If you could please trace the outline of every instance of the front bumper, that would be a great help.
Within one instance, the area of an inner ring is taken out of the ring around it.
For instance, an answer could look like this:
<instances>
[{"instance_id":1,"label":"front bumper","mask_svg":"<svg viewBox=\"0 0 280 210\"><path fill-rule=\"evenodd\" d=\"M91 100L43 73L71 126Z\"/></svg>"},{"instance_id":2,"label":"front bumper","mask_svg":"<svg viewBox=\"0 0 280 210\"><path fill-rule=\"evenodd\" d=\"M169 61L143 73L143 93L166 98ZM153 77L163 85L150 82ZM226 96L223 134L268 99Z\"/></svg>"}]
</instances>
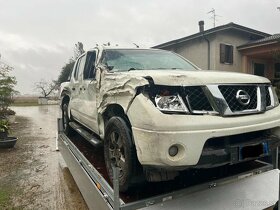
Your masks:
<instances>
[{"instance_id":1,"label":"front bumper","mask_svg":"<svg viewBox=\"0 0 280 210\"><path fill-rule=\"evenodd\" d=\"M263 131L259 131L242 134L235 135L231 136L221 137L210 139L205 143L203 150L198 163L192 167L197 168L210 168L219 166L227 164L234 164L238 163L268 156L274 153L279 145L280 139L275 136L270 134L270 130L265 130Z\"/></svg>"},{"instance_id":2,"label":"front bumper","mask_svg":"<svg viewBox=\"0 0 280 210\"><path fill-rule=\"evenodd\" d=\"M164 114L157 110L150 100L140 93L135 99L131 105L127 113L131 123L132 127L133 136L136 147L138 159L142 165L163 167L165 168L194 166L198 164L206 141L212 138L229 136L234 135L269 129L273 136L280 137L280 106L277 107L264 113L240 116L226 117L207 115L176 115ZM168 151L171 145L177 145L179 149L178 154L172 158L169 154Z\"/></svg>"}]
</instances>

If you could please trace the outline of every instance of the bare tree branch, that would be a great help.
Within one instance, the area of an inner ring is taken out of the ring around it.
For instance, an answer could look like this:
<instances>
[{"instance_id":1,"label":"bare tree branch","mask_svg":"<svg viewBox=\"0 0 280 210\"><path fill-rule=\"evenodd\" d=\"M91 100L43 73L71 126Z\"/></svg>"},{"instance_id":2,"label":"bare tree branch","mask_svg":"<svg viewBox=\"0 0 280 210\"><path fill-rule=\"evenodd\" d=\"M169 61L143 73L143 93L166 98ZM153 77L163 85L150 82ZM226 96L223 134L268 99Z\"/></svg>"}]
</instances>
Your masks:
<instances>
[{"instance_id":1,"label":"bare tree branch","mask_svg":"<svg viewBox=\"0 0 280 210\"><path fill-rule=\"evenodd\" d=\"M56 82L57 81L46 82L48 81L42 80L41 81L36 83L35 86L36 89L40 92L42 96L46 98L47 97L56 89L58 88L58 86Z\"/></svg>"}]
</instances>

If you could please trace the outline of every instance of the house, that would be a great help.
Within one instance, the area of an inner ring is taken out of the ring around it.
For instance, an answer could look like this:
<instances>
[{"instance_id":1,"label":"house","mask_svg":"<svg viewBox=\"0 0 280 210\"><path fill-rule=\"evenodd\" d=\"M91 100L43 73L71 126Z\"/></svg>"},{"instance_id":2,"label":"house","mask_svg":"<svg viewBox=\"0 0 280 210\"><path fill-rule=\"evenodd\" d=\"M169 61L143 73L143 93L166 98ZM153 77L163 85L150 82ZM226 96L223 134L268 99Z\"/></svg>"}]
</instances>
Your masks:
<instances>
[{"instance_id":1,"label":"house","mask_svg":"<svg viewBox=\"0 0 280 210\"><path fill-rule=\"evenodd\" d=\"M167 42L153 47L156 48L174 51L191 61L202 69L208 69L241 72L265 76L272 80L280 76L279 64L273 56L273 52L280 51L280 34L272 35L246 27L233 23L231 23L213 28L208 30L204 30L204 21L199 21L199 32L189 36Z\"/></svg>"},{"instance_id":2,"label":"house","mask_svg":"<svg viewBox=\"0 0 280 210\"><path fill-rule=\"evenodd\" d=\"M278 82L280 79L280 34L277 34L270 36L238 46L237 49L242 55L243 60L242 64L244 69L247 69L247 73L256 74L254 75L264 76L268 78L274 82Z\"/></svg>"}]
</instances>

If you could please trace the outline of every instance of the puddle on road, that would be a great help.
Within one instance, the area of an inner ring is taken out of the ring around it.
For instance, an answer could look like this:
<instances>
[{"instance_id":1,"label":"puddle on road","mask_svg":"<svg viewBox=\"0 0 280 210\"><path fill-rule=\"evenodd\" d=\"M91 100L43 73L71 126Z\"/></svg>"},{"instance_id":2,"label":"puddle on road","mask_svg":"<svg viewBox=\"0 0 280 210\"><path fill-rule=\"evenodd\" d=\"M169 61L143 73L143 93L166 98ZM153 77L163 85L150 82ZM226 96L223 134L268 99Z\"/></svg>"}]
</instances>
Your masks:
<instances>
[{"instance_id":1,"label":"puddle on road","mask_svg":"<svg viewBox=\"0 0 280 210\"><path fill-rule=\"evenodd\" d=\"M16 123L12 125L12 131L11 135L17 136L19 139L14 149L0 150L0 189L11 188L6 192L9 196L9 199L0 203L0 209L4 208L37 209L87 209L86 205L72 177L59 152L55 151L56 145L55 141L57 128L57 119L60 115L59 107L55 105L49 106L15 107L11 107L17 114Z\"/></svg>"}]
</instances>

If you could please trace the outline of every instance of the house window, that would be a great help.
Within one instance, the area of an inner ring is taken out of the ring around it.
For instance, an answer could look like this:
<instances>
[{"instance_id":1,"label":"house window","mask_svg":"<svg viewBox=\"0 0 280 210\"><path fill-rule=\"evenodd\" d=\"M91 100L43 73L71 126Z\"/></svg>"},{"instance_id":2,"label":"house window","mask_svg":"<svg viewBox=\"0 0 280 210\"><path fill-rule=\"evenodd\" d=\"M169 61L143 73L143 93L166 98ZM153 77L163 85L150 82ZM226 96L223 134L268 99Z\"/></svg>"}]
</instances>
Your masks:
<instances>
[{"instance_id":1,"label":"house window","mask_svg":"<svg viewBox=\"0 0 280 210\"><path fill-rule=\"evenodd\" d=\"M224 44L220 44L220 62L226 64L233 64L233 46L231 45Z\"/></svg>"},{"instance_id":2,"label":"house window","mask_svg":"<svg viewBox=\"0 0 280 210\"><path fill-rule=\"evenodd\" d=\"M280 77L280 63L275 63L275 71L274 78L275 78L279 79Z\"/></svg>"}]
</instances>

